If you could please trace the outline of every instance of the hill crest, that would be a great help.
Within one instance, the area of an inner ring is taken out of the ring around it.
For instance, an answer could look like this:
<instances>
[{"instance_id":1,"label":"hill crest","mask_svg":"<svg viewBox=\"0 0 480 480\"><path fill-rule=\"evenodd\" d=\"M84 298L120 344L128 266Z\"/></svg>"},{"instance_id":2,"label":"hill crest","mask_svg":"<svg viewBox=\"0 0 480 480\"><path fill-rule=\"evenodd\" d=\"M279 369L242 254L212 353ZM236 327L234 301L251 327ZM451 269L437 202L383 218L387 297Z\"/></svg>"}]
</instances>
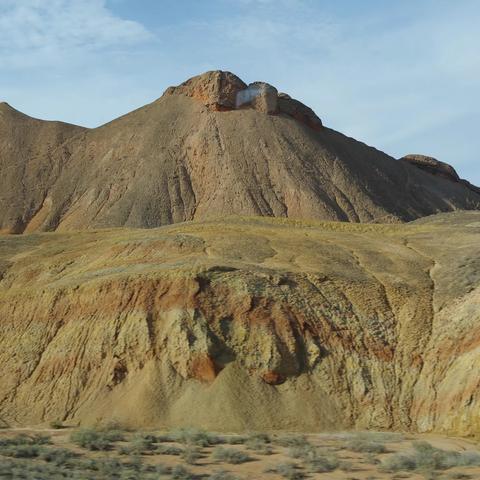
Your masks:
<instances>
[{"instance_id":1,"label":"hill crest","mask_svg":"<svg viewBox=\"0 0 480 480\"><path fill-rule=\"evenodd\" d=\"M88 129L58 122L42 121L20 114L0 116L0 231L14 233L57 230L75 230L121 226L148 228L179 222L231 215L252 215L357 222L401 222L444 211L480 208L480 192L465 182L432 173L409 161L398 161L382 152L325 127L313 110L264 82L246 83L230 72L212 71L193 78L176 87L171 87L156 101L97 128Z\"/></svg>"}]
</instances>

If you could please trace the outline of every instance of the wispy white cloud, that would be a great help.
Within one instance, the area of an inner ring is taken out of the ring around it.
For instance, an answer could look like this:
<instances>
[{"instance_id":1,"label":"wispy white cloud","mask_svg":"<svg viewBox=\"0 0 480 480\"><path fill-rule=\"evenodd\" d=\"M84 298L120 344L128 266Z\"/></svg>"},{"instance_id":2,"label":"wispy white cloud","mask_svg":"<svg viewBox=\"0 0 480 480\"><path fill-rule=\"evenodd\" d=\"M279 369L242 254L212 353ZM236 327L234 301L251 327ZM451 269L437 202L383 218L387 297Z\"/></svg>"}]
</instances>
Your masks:
<instances>
[{"instance_id":1,"label":"wispy white cloud","mask_svg":"<svg viewBox=\"0 0 480 480\"><path fill-rule=\"evenodd\" d=\"M65 0L0 0L0 66L9 68L46 66L64 60L71 55L84 54L100 49L132 45L150 39L150 33L139 23L114 16L106 7L104 0L83 0L79 1Z\"/></svg>"}]
</instances>

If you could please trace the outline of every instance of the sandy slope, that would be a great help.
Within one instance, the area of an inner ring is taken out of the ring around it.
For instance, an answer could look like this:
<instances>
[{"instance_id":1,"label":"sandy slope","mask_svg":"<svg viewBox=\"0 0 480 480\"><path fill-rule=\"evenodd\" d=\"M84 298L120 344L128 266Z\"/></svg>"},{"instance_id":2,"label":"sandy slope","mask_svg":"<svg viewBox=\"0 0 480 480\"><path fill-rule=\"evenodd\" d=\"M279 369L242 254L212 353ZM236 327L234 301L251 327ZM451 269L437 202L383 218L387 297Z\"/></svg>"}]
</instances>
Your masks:
<instances>
[{"instance_id":1,"label":"sandy slope","mask_svg":"<svg viewBox=\"0 0 480 480\"><path fill-rule=\"evenodd\" d=\"M86 423L114 417L138 426L191 424L221 430L281 428L311 430L359 427L439 431L469 434L479 431L478 347L480 287L480 212L462 212L437 216L407 225L373 225L305 222L262 218L232 218L181 224L149 230L119 229L0 237L0 419L11 425L31 424L58 419Z\"/></svg>"}]
</instances>

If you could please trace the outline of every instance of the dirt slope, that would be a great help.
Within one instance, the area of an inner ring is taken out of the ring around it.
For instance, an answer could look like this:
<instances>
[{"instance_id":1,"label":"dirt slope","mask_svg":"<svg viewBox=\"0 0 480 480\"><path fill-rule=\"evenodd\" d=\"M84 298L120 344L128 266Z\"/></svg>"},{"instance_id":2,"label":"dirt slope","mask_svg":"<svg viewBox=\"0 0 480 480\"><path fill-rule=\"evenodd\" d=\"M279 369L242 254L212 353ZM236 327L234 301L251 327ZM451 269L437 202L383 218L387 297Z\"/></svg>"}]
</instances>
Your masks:
<instances>
[{"instance_id":1,"label":"dirt slope","mask_svg":"<svg viewBox=\"0 0 480 480\"><path fill-rule=\"evenodd\" d=\"M6 103L0 103L0 232L5 231L16 233L23 232L29 223L31 229L35 229L42 223L43 219L32 220L43 204L49 204L45 199L64 168L70 154L69 148L64 145L67 139L80 133L86 129L79 127L59 122L42 121L32 118L17 111Z\"/></svg>"},{"instance_id":2,"label":"dirt slope","mask_svg":"<svg viewBox=\"0 0 480 480\"><path fill-rule=\"evenodd\" d=\"M282 428L310 430L361 427L453 432L461 435L480 432L479 348L480 316L480 211L441 215L405 225L360 225L345 223L311 223L280 219L238 218L181 224L149 230L118 229L69 233L49 233L0 237L0 420L12 425L41 423L55 419L86 423L113 418L140 426L168 426L188 423L221 430Z\"/></svg>"},{"instance_id":3,"label":"dirt slope","mask_svg":"<svg viewBox=\"0 0 480 480\"><path fill-rule=\"evenodd\" d=\"M232 74L225 72L207 72L165 92L157 101L93 130L31 119L2 105L0 113L0 229L7 232L65 230L116 226L153 227L189 220L201 220L209 217L234 214L366 222L400 222L442 211L480 208L480 194L463 183L425 171L410 162L400 162L377 150L325 127L312 110L269 85L259 82L248 85Z\"/></svg>"}]
</instances>

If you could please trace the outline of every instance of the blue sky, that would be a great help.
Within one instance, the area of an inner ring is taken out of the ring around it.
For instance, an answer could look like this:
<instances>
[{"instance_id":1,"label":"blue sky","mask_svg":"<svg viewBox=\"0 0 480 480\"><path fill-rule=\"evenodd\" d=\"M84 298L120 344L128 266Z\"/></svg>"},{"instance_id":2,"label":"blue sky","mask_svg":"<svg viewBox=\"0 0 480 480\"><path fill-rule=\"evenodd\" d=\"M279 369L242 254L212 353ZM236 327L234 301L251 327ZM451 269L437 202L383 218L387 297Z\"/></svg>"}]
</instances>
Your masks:
<instances>
[{"instance_id":1,"label":"blue sky","mask_svg":"<svg viewBox=\"0 0 480 480\"><path fill-rule=\"evenodd\" d=\"M92 127L97 126L159 97L165 89L205 70L220 69L233 71L245 81L264 80L311 106L327 125L398 157L408 153L425 153L454 165L460 175L480 185L480 0L470 0L100 0L0 0L0 99L33 116L66 121Z\"/></svg>"}]
</instances>

